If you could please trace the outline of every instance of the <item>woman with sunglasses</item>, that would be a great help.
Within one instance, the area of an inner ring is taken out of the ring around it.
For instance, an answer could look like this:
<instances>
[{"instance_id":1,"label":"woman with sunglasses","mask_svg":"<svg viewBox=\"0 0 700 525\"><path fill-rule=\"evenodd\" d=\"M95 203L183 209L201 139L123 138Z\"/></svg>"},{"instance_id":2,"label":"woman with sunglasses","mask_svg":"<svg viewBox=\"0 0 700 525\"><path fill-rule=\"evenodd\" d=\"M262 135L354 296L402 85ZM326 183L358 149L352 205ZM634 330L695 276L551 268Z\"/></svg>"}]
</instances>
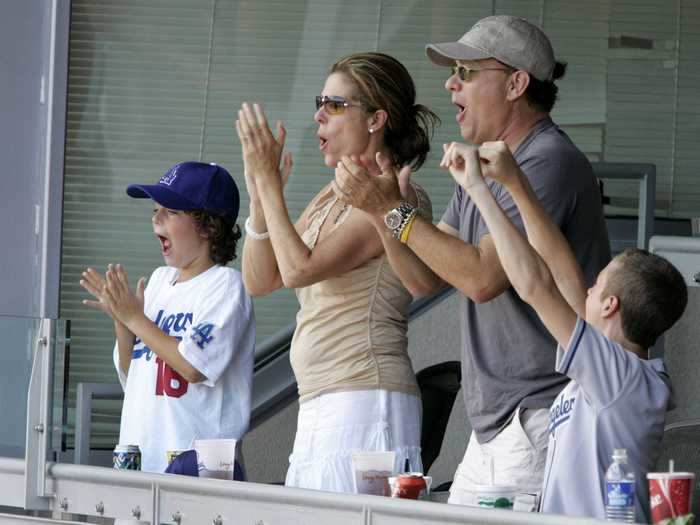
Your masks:
<instances>
[{"instance_id":1,"label":"woman with sunglasses","mask_svg":"<svg viewBox=\"0 0 700 525\"><path fill-rule=\"evenodd\" d=\"M390 230L373 223L372 217L339 201L329 183L312 200L295 224L290 221L283 193L291 165L290 155L282 156L286 130L279 122L275 138L259 105L245 104L240 109L236 126L242 147L250 204L242 268L245 285L253 296L265 295L281 287L295 288L300 305L290 358L298 385L300 400L297 432L286 480L288 486L343 492L354 491L351 452L368 451L396 451L394 471L402 471L407 458L413 470L421 470L420 447L421 406L418 388L407 351L407 312L413 295L421 295L422 264L405 246L387 242L386 252L381 236ZM350 55L334 64L316 101L319 148L327 168L379 173L378 163L403 167L405 197L426 217L432 218L431 204L421 187L407 183L408 172L421 166L429 150L429 140L438 119L429 109L415 103L415 86L404 66L392 57L376 52ZM393 271L388 259L415 266L415 279L405 287Z\"/></svg>"}]
</instances>

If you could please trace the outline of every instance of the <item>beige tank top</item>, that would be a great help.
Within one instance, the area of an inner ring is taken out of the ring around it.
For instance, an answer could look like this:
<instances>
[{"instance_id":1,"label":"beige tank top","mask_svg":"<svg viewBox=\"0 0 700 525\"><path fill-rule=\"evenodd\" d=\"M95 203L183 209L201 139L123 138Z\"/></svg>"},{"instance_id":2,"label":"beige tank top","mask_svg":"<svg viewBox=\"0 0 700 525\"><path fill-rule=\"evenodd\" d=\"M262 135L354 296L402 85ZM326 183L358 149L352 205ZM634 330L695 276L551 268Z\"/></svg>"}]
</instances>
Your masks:
<instances>
[{"instance_id":1,"label":"beige tank top","mask_svg":"<svg viewBox=\"0 0 700 525\"><path fill-rule=\"evenodd\" d=\"M385 253L346 273L303 288L295 289L301 307L297 315L297 325L291 345L290 359L297 381L301 402L325 393L353 390L382 389L418 395L418 388L407 350L407 314L412 298L393 271ZM315 246L321 229L337 199L330 189L318 197L308 215L307 229L302 235L303 242L311 249ZM417 185L413 185L418 197L419 214L432 221L431 203L425 191ZM339 217L333 229L338 228L351 212L349 206Z\"/></svg>"}]
</instances>

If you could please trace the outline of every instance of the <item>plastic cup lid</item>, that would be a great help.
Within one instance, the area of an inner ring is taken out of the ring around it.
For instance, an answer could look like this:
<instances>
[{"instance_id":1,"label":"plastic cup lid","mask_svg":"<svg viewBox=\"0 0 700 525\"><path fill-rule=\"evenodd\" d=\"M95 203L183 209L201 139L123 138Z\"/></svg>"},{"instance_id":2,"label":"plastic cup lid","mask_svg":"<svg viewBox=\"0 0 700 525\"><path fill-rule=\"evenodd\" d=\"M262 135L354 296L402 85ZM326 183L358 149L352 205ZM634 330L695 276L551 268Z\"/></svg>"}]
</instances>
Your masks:
<instances>
[{"instance_id":1,"label":"plastic cup lid","mask_svg":"<svg viewBox=\"0 0 700 525\"><path fill-rule=\"evenodd\" d=\"M681 478L689 478L694 479L696 474L689 472L677 472L651 472L647 473L647 479L658 479Z\"/></svg>"},{"instance_id":2,"label":"plastic cup lid","mask_svg":"<svg viewBox=\"0 0 700 525\"><path fill-rule=\"evenodd\" d=\"M476 493L516 493L518 490L518 488L514 486L502 485L475 485Z\"/></svg>"}]
</instances>

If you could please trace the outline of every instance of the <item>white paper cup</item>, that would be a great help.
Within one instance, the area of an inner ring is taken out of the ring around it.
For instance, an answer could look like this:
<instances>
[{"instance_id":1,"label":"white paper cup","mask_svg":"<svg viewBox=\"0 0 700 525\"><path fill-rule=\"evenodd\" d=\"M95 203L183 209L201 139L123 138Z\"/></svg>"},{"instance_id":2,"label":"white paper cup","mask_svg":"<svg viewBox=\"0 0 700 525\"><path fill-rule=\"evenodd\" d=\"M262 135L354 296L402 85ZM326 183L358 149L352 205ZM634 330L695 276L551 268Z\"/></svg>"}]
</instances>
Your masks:
<instances>
[{"instance_id":1,"label":"white paper cup","mask_svg":"<svg viewBox=\"0 0 700 525\"><path fill-rule=\"evenodd\" d=\"M232 480L234 479L234 475L237 439L203 439L194 441L194 448L197 453L199 474L199 477Z\"/></svg>"},{"instance_id":2,"label":"white paper cup","mask_svg":"<svg viewBox=\"0 0 700 525\"><path fill-rule=\"evenodd\" d=\"M476 502L478 506L490 508L512 509L515 497L518 490L516 486L498 485L476 485L475 489L476 495Z\"/></svg>"},{"instance_id":3,"label":"white paper cup","mask_svg":"<svg viewBox=\"0 0 700 525\"><path fill-rule=\"evenodd\" d=\"M522 512L537 512L539 496L537 493L521 493L516 494L514 499L513 506L512 510Z\"/></svg>"},{"instance_id":4,"label":"white paper cup","mask_svg":"<svg viewBox=\"0 0 700 525\"><path fill-rule=\"evenodd\" d=\"M358 452L352 453L351 459L353 468L355 488L355 493L388 496L390 496L390 489L388 479L394 473L395 451L377 452Z\"/></svg>"}]
</instances>

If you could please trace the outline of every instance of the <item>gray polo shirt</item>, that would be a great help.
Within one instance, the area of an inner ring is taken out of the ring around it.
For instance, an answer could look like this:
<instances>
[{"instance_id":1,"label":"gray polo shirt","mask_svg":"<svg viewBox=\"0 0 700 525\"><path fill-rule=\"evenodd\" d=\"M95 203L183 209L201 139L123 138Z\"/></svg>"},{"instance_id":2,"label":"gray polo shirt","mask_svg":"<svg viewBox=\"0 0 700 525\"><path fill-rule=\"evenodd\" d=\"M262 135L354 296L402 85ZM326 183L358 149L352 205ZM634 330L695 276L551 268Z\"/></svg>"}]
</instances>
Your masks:
<instances>
[{"instance_id":1,"label":"gray polo shirt","mask_svg":"<svg viewBox=\"0 0 700 525\"><path fill-rule=\"evenodd\" d=\"M628 465L636 476L636 522L649 523L649 503L646 473L653 470L659 455L666 413L672 402L672 390L663 362L659 359L643 360L607 338L580 318L573 332L567 348L558 350L557 370L573 379L557 398L550 409L549 442L541 504L542 512L604 519L604 475L611 461L614 448L626 448L628 457Z\"/></svg>"},{"instance_id":2,"label":"gray polo shirt","mask_svg":"<svg viewBox=\"0 0 700 525\"><path fill-rule=\"evenodd\" d=\"M521 300L511 286L502 294L486 303L477 304L462 295L460 303L462 342L462 386L468 418L479 442L487 442L498 433L518 406L529 408L548 408L568 379L554 371L556 344L532 308ZM548 117L536 124L514 153L515 158L550 217L559 225L569 242L589 284L593 283L598 273L610 261L610 250L599 190L589 162L565 134ZM488 230L480 212L461 187L457 187L441 221L459 231L459 237L467 243L477 245ZM495 181L487 180L488 184L498 203L518 228L524 232L522 220L509 192Z\"/></svg>"}]
</instances>

